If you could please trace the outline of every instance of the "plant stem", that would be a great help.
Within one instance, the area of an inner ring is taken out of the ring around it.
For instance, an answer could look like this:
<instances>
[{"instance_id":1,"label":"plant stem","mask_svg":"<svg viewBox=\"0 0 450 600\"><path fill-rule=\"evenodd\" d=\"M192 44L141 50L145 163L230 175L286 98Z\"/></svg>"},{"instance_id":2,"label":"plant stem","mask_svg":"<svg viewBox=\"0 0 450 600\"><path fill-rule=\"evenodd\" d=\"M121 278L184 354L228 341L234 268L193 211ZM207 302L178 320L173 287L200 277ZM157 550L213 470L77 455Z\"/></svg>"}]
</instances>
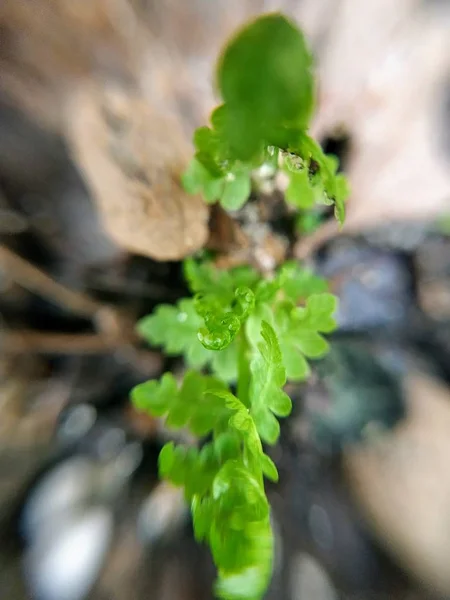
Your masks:
<instances>
[{"instance_id":1,"label":"plant stem","mask_svg":"<svg viewBox=\"0 0 450 600\"><path fill-rule=\"evenodd\" d=\"M239 337L238 362L238 373L237 392L237 396L242 403L248 408L250 408L250 402L249 397L251 373L250 371L249 344L245 333L242 328Z\"/></svg>"}]
</instances>

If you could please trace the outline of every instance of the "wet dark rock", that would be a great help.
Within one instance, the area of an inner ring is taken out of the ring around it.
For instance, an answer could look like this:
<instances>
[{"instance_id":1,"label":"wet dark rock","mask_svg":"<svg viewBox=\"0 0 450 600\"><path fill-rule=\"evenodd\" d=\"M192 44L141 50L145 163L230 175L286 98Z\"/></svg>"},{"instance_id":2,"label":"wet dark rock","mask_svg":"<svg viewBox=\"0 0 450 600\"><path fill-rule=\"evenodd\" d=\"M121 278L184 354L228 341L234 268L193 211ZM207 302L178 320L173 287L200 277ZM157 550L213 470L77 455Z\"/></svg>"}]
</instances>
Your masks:
<instances>
[{"instance_id":1,"label":"wet dark rock","mask_svg":"<svg viewBox=\"0 0 450 600\"><path fill-rule=\"evenodd\" d=\"M406 414L405 403L400 373L381 363L374 352L360 344L335 342L330 353L318 366L322 384L328 394L328 405L320 410L309 402L306 394L306 407L310 414L312 435L315 443L324 452L336 452L343 447L364 440L370 430L387 430L393 428Z\"/></svg>"},{"instance_id":2,"label":"wet dark rock","mask_svg":"<svg viewBox=\"0 0 450 600\"><path fill-rule=\"evenodd\" d=\"M342 240L327 247L323 253L318 268L321 275L329 279L333 291L339 298L339 305L337 319L340 331L362 332L379 328L400 328L405 326L408 320L408 314L413 306L413 281L408 262L404 256L373 248L362 242L351 240Z\"/></svg>"},{"instance_id":3,"label":"wet dark rock","mask_svg":"<svg viewBox=\"0 0 450 600\"><path fill-rule=\"evenodd\" d=\"M389 251L395 251L410 252L419 248L426 240L429 237L432 230L432 224L424 222L412 222L408 223L398 222L393 222L373 229L369 229L364 232L364 237L370 245Z\"/></svg>"},{"instance_id":4,"label":"wet dark rock","mask_svg":"<svg viewBox=\"0 0 450 600\"><path fill-rule=\"evenodd\" d=\"M415 255L415 265L417 280L417 286L418 302L420 307L426 315L438 321L450 320L450 238L440 237L436 237L424 243L417 251Z\"/></svg>"}]
</instances>

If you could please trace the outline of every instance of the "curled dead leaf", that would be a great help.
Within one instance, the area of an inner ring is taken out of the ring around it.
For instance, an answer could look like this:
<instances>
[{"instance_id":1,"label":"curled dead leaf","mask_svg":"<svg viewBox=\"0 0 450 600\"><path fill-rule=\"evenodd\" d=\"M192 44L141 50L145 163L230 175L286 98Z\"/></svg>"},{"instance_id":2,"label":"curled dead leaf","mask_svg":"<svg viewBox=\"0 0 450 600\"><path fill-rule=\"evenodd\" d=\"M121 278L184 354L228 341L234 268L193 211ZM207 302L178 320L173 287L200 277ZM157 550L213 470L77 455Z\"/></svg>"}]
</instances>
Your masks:
<instances>
[{"instance_id":1,"label":"curled dead leaf","mask_svg":"<svg viewBox=\"0 0 450 600\"><path fill-rule=\"evenodd\" d=\"M448 128L448 118L443 108L450 67L449 8L443 2L439 8L417 0L369 0L363 3L358 0L341 0L319 58L319 102L312 133L320 139L330 137L336 130L344 130L351 140L346 167L352 188L344 232L356 232L390 221L431 219L450 206L450 166L442 141L442 132Z\"/></svg>"},{"instance_id":2,"label":"curled dead leaf","mask_svg":"<svg viewBox=\"0 0 450 600\"><path fill-rule=\"evenodd\" d=\"M110 88L106 85L88 84L77 89L68 105L66 119L69 145L91 191L106 229L117 244L131 252L148 256L160 260L173 260L182 258L203 246L207 237L208 209L199 196L188 195L180 186L180 176L192 152L189 142L179 121L174 117L157 112L136 93L118 87Z\"/></svg>"},{"instance_id":3,"label":"curled dead leaf","mask_svg":"<svg viewBox=\"0 0 450 600\"><path fill-rule=\"evenodd\" d=\"M447 597L450 592L450 573L448 567L450 515L448 509L450 502L450 478L448 474L448 458L450 451L450 393L448 388L427 377L412 373L407 379L405 386L408 415L390 434L373 443L347 450L344 459L348 482L355 499L366 516L381 544L416 578L433 590Z\"/></svg>"}]
</instances>

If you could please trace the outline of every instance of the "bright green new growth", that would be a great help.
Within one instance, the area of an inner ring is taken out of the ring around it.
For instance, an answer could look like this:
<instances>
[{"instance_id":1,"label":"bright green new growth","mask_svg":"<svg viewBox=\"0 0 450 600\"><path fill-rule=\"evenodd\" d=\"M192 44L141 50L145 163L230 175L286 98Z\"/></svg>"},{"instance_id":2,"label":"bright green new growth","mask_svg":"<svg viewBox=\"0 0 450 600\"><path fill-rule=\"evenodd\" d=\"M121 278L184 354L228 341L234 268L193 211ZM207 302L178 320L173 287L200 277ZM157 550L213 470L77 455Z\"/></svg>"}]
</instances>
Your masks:
<instances>
[{"instance_id":1,"label":"bright green new growth","mask_svg":"<svg viewBox=\"0 0 450 600\"><path fill-rule=\"evenodd\" d=\"M183 177L183 184L189 193L202 193L207 203L218 202L227 210L239 210L250 197L252 172L266 164L273 175L279 168L288 175L289 183L285 201L299 209L309 209L315 204L334 205L336 217L341 225L345 215L345 201L349 194L348 182L343 175L337 174L338 162L335 157L325 155L320 147L307 133L314 106L313 61L302 32L281 14L271 14L260 18L240 31L224 50L217 68L217 85L224 102L211 114L210 125L197 129L194 136L195 156Z\"/></svg>"},{"instance_id":2,"label":"bright green new growth","mask_svg":"<svg viewBox=\"0 0 450 600\"><path fill-rule=\"evenodd\" d=\"M202 448L177 446L170 442L163 447L159 460L160 474L175 485L184 487L186 499L191 503L195 537L208 542L218 569L217 593L220 597L234 599L261 598L270 580L273 551L273 542L269 516L269 506L264 489L263 476L275 482L278 478L277 468L263 451L259 431L261 420L258 416L265 410L286 414L290 411L290 401L278 387L286 380L275 335L268 324L262 323L263 340L260 345L261 360L270 362L270 368L263 373L256 359L251 368L254 375L251 398L261 390L266 390L254 404L256 416L218 380L191 371L187 373L179 389L172 375L167 372L159 382L150 381L134 388L132 398L137 408L156 416L166 416L166 426L173 429L187 426L193 434L211 438ZM277 400L272 399L269 391L275 391Z\"/></svg>"},{"instance_id":3,"label":"bright green new growth","mask_svg":"<svg viewBox=\"0 0 450 600\"><path fill-rule=\"evenodd\" d=\"M279 418L291 414L291 400L283 390L286 380L303 381L310 373L309 359L319 359L330 349L323 335L333 330L337 299L329 293L327 283L294 262L287 262L268 280L248 266L224 271L216 269L210 262L185 261L185 276L193 296L172 305L162 305L138 323L138 331L153 346L161 346L167 356L183 356L188 370L179 384L171 373L133 388L132 399L137 409L163 419L169 431L184 428L202 440L199 446L166 444L159 455L159 475L182 488L191 507L195 537L209 544L218 572L216 595L229 600L261 600L271 579L274 548L269 506L263 479L278 481L277 467L264 452L262 443L275 444L280 436ZM218 86L224 101L211 115L211 127L201 127L195 134L196 155L183 179L186 189L194 194L201 191L208 203L219 201L226 210L238 210L250 196L252 171L268 164L274 173L280 167L290 176L285 200L298 208L307 209L315 203L333 204L339 223L344 220L344 201L348 193L345 177L336 174L338 160L326 155L306 133L314 105L312 60L301 32L281 15L268 15L245 27L224 50L217 71Z\"/></svg>"},{"instance_id":4,"label":"bright green new growth","mask_svg":"<svg viewBox=\"0 0 450 600\"><path fill-rule=\"evenodd\" d=\"M261 338L261 324L264 319L271 325L276 333L289 379L296 381L304 380L310 373L307 358L321 358L328 350L328 345L320 333L329 333L334 327L333 315L336 309L336 299L332 294L325 293L328 287L325 281L306 269L302 269L294 262L287 262L281 267L272 280L262 279L256 271L249 267L240 267L226 271L217 270L209 262L198 263L189 258L185 263L185 274L194 297L181 299L176 305L159 305L154 313L142 319L137 326L138 332L154 346L162 346L166 355L171 356L183 355L188 367L198 369L208 367L220 379L232 384L238 380L239 334L244 328L246 341L252 349L257 349Z\"/></svg>"},{"instance_id":5,"label":"bright green new growth","mask_svg":"<svg viewBox=\"0 0 450 600\"><path fill-rule=\"evenodd\" d=\"M166 444L161 452L159 461L160 475L184 489L186 498L191 505L196 539L208 542L218 569L217 595L225 599L256 600L261 598L270 580L273 557L273 538L270 523L270 509L264 488L264 477L277 482L277 468L263 450L262 443L275 444L280 434L279 417L287 417L291 411L291 400L282 389L287 379L303 380L309 372L307 358L317 358L327 352L328 345L319 332L330 332L334 326L335 297L325 291L328 287L323 280L292 262L286 262L271 280L265 279L248 266L220 272L207 262L199 263L189 258L185 263L185 274L194 297L180 300L176 306L160 305L153 314L139 321L138 330L153 345L161 345L167 355L183 354L188 366L211 371L212 376L189 369L180 385L169 372L158 381L150 381L133 388L132 399L136 408L157 417L163 417L168 430L184 428L205 441L201 447Z\"/></svg>"}]
</instances>

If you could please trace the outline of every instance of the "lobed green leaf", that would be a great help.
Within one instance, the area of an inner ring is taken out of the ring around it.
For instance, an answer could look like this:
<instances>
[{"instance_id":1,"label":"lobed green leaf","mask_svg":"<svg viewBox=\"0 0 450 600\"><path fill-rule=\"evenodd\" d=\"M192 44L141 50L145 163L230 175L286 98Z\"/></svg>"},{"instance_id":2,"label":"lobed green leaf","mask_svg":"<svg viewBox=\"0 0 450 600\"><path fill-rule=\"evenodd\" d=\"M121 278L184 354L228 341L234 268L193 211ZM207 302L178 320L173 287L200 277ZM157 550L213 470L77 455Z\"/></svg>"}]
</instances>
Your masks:
<instances>
[{"instance_id":1,"label":"lobed green leaf","mask_svg":"<svg viewBox=\"0 0 450 600\"><path fill-rule=\"evenodd\" d=\"M262 151L263 147L272 144L278 129L287 124L306 127L311 116L314 96L314 86L312 74L312 59L303 36L297 27L279 13L261 17L241 30L230 42L221 57L217 71L218 85L227 106L223 126L231 147L238 158L247 161Z\"/></svg>"},{"instance_id":2,"label":"lobed green leaf","mask_svg":"<svg viewBox=\"0 0 450 600\"><path fill-rule=\"evenodd\" d=\"M246 322L246 334L253 347L257 348L261 340L260 330L263 320L267 321L276 333L284 367L286 371L287 379L294 381L302 381L310 375L310 369L307 359L317 359L325 355L329 349L328 343L321 334L333 331L337 327L333 316L337 307L337 299L330 293L309 294L308 289L306 285L302 293L306 295L305 306L296 306L292 300L276 300L271 307L265 304L260 304ZM260 428L264 427L268 436L276 437L276 425L267 411L263 411L257 417L260 421ZM294 287L291 291L293 299L301 288ZM321 283L313 281L313 286Z\"/></svg>"},{"instance_id":3,"label":"lobed green leaf","mask_svg":"<svg viewBox=\"0 0 450 600\"><path fill-rule=\"evenodd\" d=\"M225 381L234 381L237 377L237 347L233 340L222 353L212 353L204 347L198 338L198 333L204 323L203 318L197 314L194 305L194 299L182 299L175 305L160 305L153 314L145 317L138 322L137 327L138 333L154 346L162 346L166 355L171 356L183 355L188 367L199 369L209 366L216 375Z\"/></svg>"},{"instance_id":4,"label":"lobed green leaf","mask_svg":"<svg viewBox=\"0 0 450 600\"><path fill-rule=\"evenodd\" d=\"M279 434L279 424L274 415L281 416L289 416L292 407L290 398L283 392L282 388L286 381L286 373L282 359L282 355L275 331L266 321L262 321L261 328L261 336L263 341L258 344L259 354L255 356L251 364L252 380L250 390L251 412L261 438L272 445L277 441Z\"/></svg>"},{"instance_id":5,"label":"lobed green leaf","mask_svg":"<svg viewBox=\"0 0 450 600\"><path fill-rule=\"evenodd\" d=\"M152 380L138 385L132 390L131 399L138 410L147 412L151 415L157 417L165 417L167 427L173 429L188 427L194 435L203 436L211 432L217 425L220 420L226 418L229 412L222 401L214 392L227 389L225 385L219 380L209 376L202 375L195 371L188 371L185 376L179 389L173 376L169 373L164 374L160 381Z\"/></svg>"}]
</instances>

